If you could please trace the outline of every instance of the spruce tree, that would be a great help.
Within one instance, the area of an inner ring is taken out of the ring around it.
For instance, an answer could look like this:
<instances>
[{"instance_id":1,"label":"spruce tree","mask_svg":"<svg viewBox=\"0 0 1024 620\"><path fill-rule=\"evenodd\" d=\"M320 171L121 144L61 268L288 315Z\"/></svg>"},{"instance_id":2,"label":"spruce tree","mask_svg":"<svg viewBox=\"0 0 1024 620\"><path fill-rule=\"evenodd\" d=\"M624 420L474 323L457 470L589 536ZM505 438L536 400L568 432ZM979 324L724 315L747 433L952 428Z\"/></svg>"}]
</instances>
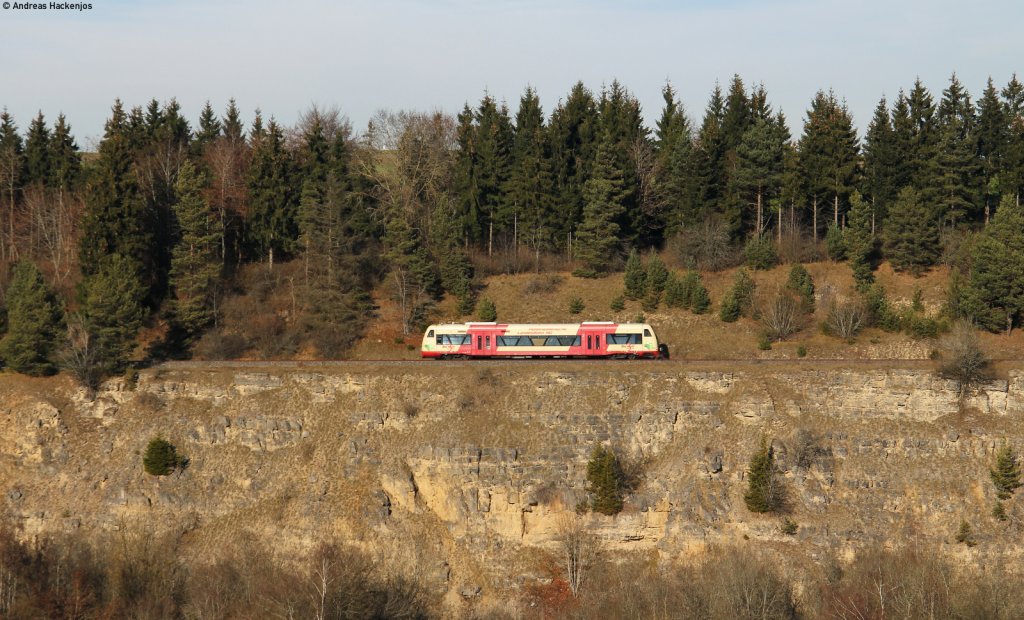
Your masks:
<instances>
[{"instance_id":1,"label":"spruce tree","mask_svg":"<svg viewBox=\"0 0 1024 620\"><path fill-rule=\"evenodd\" d=\"M865 292L874 281L873 264L876 242L875 237L872 232L871 208L856 190L850 198L851 208L849 213L847 229L844 234L845 240L847 259L852 270L855 284L858 291Z\"/></svg>"},{"instance_id":2,"label":"spruce tree","mask_svg":"<svg viewBox=\"0 0 1024 620\"><path fill-rule=\"evenodd\" d=\"M977 151L980 161L982 177L980 183L982 190L982 199L985 221L988 221L1000 198L998 188L1000 182L999 175L1003 168L1009 141L1009 125L1006 113L993 82L990 76L977 106Z\"/></svg>"},{"instance_id":3,"label":"spruce tree","mask_svg":"<svg viewBox=\"0 0 1024 620\"><path fill-rule=\"evenodd\" d=\"M601 131L602 141L606 148L607 163L616 170L621 180L618 200L623 212L615 218L619 226L618 237L626 243L640 247L650 247L658 242L663 228L662 214L656 205L645 204L640 191L640 176L642 167L638 153L649 152L649 133L644 123L639 101L618 80L613 80L612 85L603 91L598 106L599 110L598 123Z\"/></svg>"},{"instance_id":4,"label":"spruce tree","mask_svg":"<svg viewBox=\"0 0 1024 620\"><path fill-rule=\"evenodd\" d=\"M1024 189L1024 86L1014 74L1008 84L1001 92L1004 107L1008 121L1008 143L1003 157L999 178L1000 192L1012 195L1018 207L1021 203L1021 194Z\"/></svg>"},{"instance_id":5,"label":"spruce tree","mask_svg":"<svg viewBox=\"0 0 1024 620\"><path fill-rule=\"evenodd\" d=\"M910 186L902 189L892 207L884 233L884 243L885 255L896 271L908 271L915 275L919 275L938 260L940 251L939 227L933 212L924 205L918 192Z\"/></svg>"},{"instance_id":6,"label":"spruce tree","mask_svg":"<svg viewBox=\"0 0 1024 620\"><path fill-rule=\"evenodd\" d=\"M613 451L600 445L592 453L587 466L587 474L588 490L591 495L591 510L606 515L614 515L622 511L623 505L623 483L624 477L618 459Z\"/></svg>"},{"instance_id":7,"label":"spruce tree","mask_svg":"<svg viewBox=\"0 0 1024 620\"><path fill-rule=\"evenodd\" d=\"M555 180L539 98L533 88L528 88L520 100L520 106L516 116L516 127L506 199L512 204L513 215L517 223L517 245L525 245L533 250L535 269L539 270L540 252L555 248L557 230L556 195Z\"/></svg>"},{"instance_id":8,"label":"spruce tree","mask_svg":"<svg viewBox=\"0 0 1024 620\"><path fill-rule=\"evenodd\" d=\"M124 366L135 346L135 339L145 315L145 309L142 303L145 297L145 289L139 276L137 263L118 254L112 254L101 258L95 272L84 280L82 310L87 328L96 350L99 367L104 374L113 374Z\"/></svg>"},{"instance_id":9,"label":"spruce tree","mask_svg":"<svg viewBox=\"0 0 1024 620\"><path fill-rule=\"evenodd\" d=\"M488 298L482 298L477 309L477 317L480 321L489 322L493 322L497 320L497 311L494 302Z\"/></svg>"},{"instance_id":10,"label":"spruce tree","mask_svg":"<svg viewBox=\"0 0 1024 620\"><path fill-rule=\"evenodd\" d=\"M55 370L54 357L58 335L62 321L62 312L59 304L45 283L42 275L32 262L20 261L14 265L10 282L6 291L7 319L7 332L0 343L0 355L7 366L18 372L35 376L52 374Z\"/></svg>"},{"instance_id":11,"label":"spruce tree","mask_svg":"<svg viewBox=\"0 0 1024 620\"><path fill-rule=\"evenodd\" d=\"M694 272L688 272L695 274L694 282L689 296L690 304L690 309L693 313L698 315L706 313L710 309L711 303L710 296L699 275Z\"/></svg>"},{"instance_id":12,"label":"spruce tree","mask_svg":"<svg viewBox=\"0 0 1024 620\"><path fill-rule=\"evenodd\" d=\"M116 101L106 125L104 137L99 146L98 158L86 194L86 200L79 251L79 261L84 277L95 275L107 257L117 255L136 264L129 271L146 291L143 298L149 294L148 286L153 280L154 257L156 253L153 229L154 218L146 198L141 192L132 169L135 154L132 148L127 119L120 102Z\"/></svg>"},{"instance_id":13,"label":"spruce tree","mask_svg":"<svg viewBox=\"0 0 1024 620\"><path fill-rule=\"evenodd\" d=\"M27 135L24 152L25 162L25 173L24 180L25 184L37 184L41 186L52 186L53 176L51 157L51 134L41 110L36 117L30 124Z\"/></svg>"},{"instance_id":14,"label":"spruce tree","mask_svg":"<svg viewBox=\"0 0 1024 620\"><path fill-rule=\"evenodd\" d=\"M898 190L896 177L897 155L894 130L891 123L886 99L882 97L867 128L863 151L863 159L864 175L862 183L864 199L868 201L871 211L871 233L874 234L877 226L884 220L889 206L894 199Z\"/></svg>"},{"instance_id":15,"label":"spruce tree","mask_svg":"<svg viewBox=\"0 0 1024 620\"><path fill-rule=\"evenodd\" d=\"M694 223L706 220L713 214L722 212L725 197L726 183L726 147L723 136L722 124L724 120L725 106L720 87L716 85L705 111L704 117L693 149L691 166L693 176L694 196L685 217L688 222Z\"/></svg>"},{"instance_id":16,"label":"spruce tree","mask_svg":"<svg viewBox=\"0 0 1024 620\"><path fill-rule=\"evenodd\" d=\"M733 284L723 299L720 311L720 319L724 322L734 322L742 316L748 316L752 308L755 288L755 284L746 269L741 268L736 273Z\"/></svg>"},{"instance_id":17,"label":"spruce tree","mask_svg":"<svg viewBox=\"0 0 1024 620\"><path fill-rule=\"evenodd\" d=\"M267 259L269 268L273 268L275 257L294 251L297 234L297 225L296 221L297 201L293 187L294 167L290 157L285 148L283 132L273 119L269 122L267 130L263 132L258 113L251 138L252 146L252 161L248 173L249 209L246 228L254 254L260 259Z\"/></svg>"},{"instance_id":18,"label":"spruce tree","mask_svg":"<svg viewBox=\"0 0 1024 620\"><path fill-rule=\"evenodd\" d=\"M624 201L626 195L621 171L616 167L612 152L614 146L610 141L610 135L606 134L599 147L591 178L584 185L585 209L577 237L576 257L583 265L573 274L582 277L596 277L605 273L617 257L620 247L619 222L625 211Z\"/></svg>"},{"instance_id":19,"label":"spruce tree","mask_svg":"<svg viewBox=\"0 0 1024 620\"><path fill-rule=\"evenodd\" d=\"M656 252L652 252L647 262L648 265L645 279L646 287L649 291L653 290L660 294L664 291L669 273L664 263Z\"/></svg>"},{"instance_id":20,"label":"spruce tree","mask_svg":"<svg viewBox=\"0 0 1024 620\"><path fill-rule=\"evenodd\" d=\"M214 300L220 269L220 262L217 255L221 240L215 217L204 195L205 178L199 173L191 162L186 162L179 172L176 189L178 200L173 207L178 229L178 241L173 249L170 276L170 281L174 294L173 312L175 325L182 330L186 338L193 338L214 320Z\"/></svg>"},{"instance_id":21,"label":"spruce tree","mask_svg":"<svg viewBox=\"0 0 1024 620\"><path fill-rule=\"evenodd\" d=\"M1015 490L1021 486L1021 473L1017 460L1017 456L1009 444L1004 443L996 454L995 464L989 473L997 492L997 497L1002 500L1010 499Z\"/></svg>"},{"instance_id":22,"label":"spruce tree","mask_svg":"<svg viewBox=\"0 0 1024 620\"><path fill-rule=\"evenodd\" d=\"M977 137L975 133L975 114L969 95L953 74L949 88L945 90L936 115L937 129L937 152L933 162L935 169L933 175L937 214L940 221L955 225L970 219L976 219L980 212L976 205L982 192L981 181L981 163L977 156Z\"/></svg>"},{"instance_id":23,"label":"spruce tree","mask_svg":"<svg viewBox=\"0 0 1024 620\"><path fill-rule=\"evenodd\" d=\"M24 173L24 164L23 143L14 120L5 107L0 114L0 192L2 192L4 212L4 230L0 232L0 254L7 258L15 257L15 220L18 201L18 192L23 183Z\"/></svg>"},{"instance_id":24,"label":"spruce tree","mask_svg":"<svg viewBox=\"0 0 1024 620\"><path fill-rule=\"evenodd\" d=\"M971 251L972 263L970 278L959 305L964 314L981 326L991 331L1010 330L1024 321L1024 280L1021 276L1024 271L1024 215L1012 195L1006 195L1003 199L991 222L978 237Z\"/></svg>"},{"instance_id":25,"label":"spruce tree","mask_svg":"<svg viewBox=\"0 0 1024 620\"><path fill-rule=\"evenodd\" d=\"M476 130L475 134L475 150L477 159L476 174L473 186L476 195L474 201L479 207L480 220L477 224L482 233L484 243L489 256L493 253L495 240L499 242L513 231L514 217L505 193L511 170L511 156L514 132L507 107L503 105L499 107L496 101L489 95L485 95L475 113Z\"/></svg>"},{"instance_id":26,"label":"spruce tree","mask_svg":"<svg viewBox=\"0 0 1024 620\"><path fill-rule=\"evenodd\" d=\"M81 176L81 157L70 128L66 121L65 116L61 113L55 123L49 147L52 170L52 179L54 187L58 189L60 199L63 200L67 192L77 187Z\"/></svg>"},{"instance_id":27,"label":"spruce tree","mask_svg":"<svg viewBox=\"0 0 1024 620\"><path fill-rule=\"evenodd\" d=\"M749 510L756 513L775 512L781 508L782 500L781 488L775 468L774 453L772 448L762 436L759 447L751 458L747 471L748 488L744 495L744 502Z\"/></svg>"},{"instance_id":28,"label":"spruce tree","mask_svg":"<svg viewBox=\"0 0 1024 620\"><path fill-rule=\"evenodd\" d=\"M206 148L214 142L221 134L222 126L211 105L208 99L202 108L199 119L199 126L192 143L193 151L197 156L202 155Z\"/></svg>"},{"instance_id":29,"label":"spruce tree","mask_svg":"<svg viewBox=\"0 0 1024 620\"><path fill-rule=\"evenodd\" d=\"M801 301L802 310L807 313L813 313L815 309L815 288L812 276L810 274L802 264L794 264L790 270L785 288L795 294Z\"/></svg>"},{"instance_id":30,"label":"spruce tree","mask_svg":"<svg viewBox=\"0 0 1024 620\"><path fill-rule=\"evenodd\" d=\"M639 253L633 248L628 257L625 266L624 278L625 296L630 299L635 300L640 299L645 295L646 289L646 273Z\"/></svg>"},{"instance_id":31,"label":"spruce tree","mask_svg":"<svg viewBox=\"0 0 1024 620\"><path fill-rule=\"evenodd\" d=\"M556 234L560 247L564 239L567 244L570 233L575 234L582 220L584 207L583 187L590 175L596 153L599 133L597 105L592 93L581 82L577 82L563 102L559 102L552 114L547 131L558 196L556 203L558 228Z\"/></svg>"},{"instance_id":32,"label":"spruce tree","mask_svg":"<svg viewBox=\"0 0 1024 620\"><path fill-rule=\"evenodd\" d=\"M666 281L664 296L664 300L667 307L672 308L684 308L688 307L689 299L689 292L683 279L678 276L675 271L671 271Z\"/></svg>"},{"instance_id":33,"label":"spruce tree","mask_svg":"<svg viewBox=\"0 0 1024 620\"><path fill-rule=\"evenodd\" d=\"M774 120L758 118L744 133L736 151L737 160L736 167L732 180L733 185L740 196L744 207L739 213L739 221L733 224L734 230L747 232L754 237L760 237L764 231L769 200L778 195L783 171L783 160L785 145L790 136L784 125L777 125Z\"/></svg>"},{"instance_id":34,"label":"spruce tree","mask_svg":"<svg viewBox=\"0 0 1024 620\"><path fill-rule=\"evenodd\" d=\"M235 99L231 98L226 109L222 126L222 136L232 142L240 142L243 138L244 126Z\"/></svg>"}]
</instances>

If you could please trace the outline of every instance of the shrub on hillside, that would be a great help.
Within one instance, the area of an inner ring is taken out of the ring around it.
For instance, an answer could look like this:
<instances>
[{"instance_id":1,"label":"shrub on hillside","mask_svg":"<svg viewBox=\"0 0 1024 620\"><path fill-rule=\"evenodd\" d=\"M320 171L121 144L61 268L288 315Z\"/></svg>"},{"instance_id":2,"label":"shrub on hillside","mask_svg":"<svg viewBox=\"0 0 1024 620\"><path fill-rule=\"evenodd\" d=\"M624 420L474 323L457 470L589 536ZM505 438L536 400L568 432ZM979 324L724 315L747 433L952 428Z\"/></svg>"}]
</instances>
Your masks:
<instances>
[{"instance_id":1,"label":"shrub on hillside","mask_svg":"<svg viewBox=\"0 0 1024 620\"><path fill-rule=\"evenodd\" d=\"M762 436L759 447L752 456L747 471L748 488L744 496L744 502L749 510L756 513L777 512L782 509L784 499L780 480L776 469L773 448Z\"/></svg>"},{"instance_id":2,"label":"shrub on hillside","mask_svg":"<svg viewBox=\"0 0 1024 620\"><path fill-rule=\"evenodd\" d=\"M763 303L759 315L767 337L773 341L782 340L802 329L804 319L800 300L790 293L781 291L775 293L767 302Z\"/></svg>"},{"instance_id":3,"label":"shrub on hillside","mask_svg":"<svg viewBox=\"0 0 1024 620\"><path fill-rule=\"evenodd\" d=\"M786 289L792 292L798 296L802 303L802 310L806 313L813 313L815 309L815 288L813 278L802 264L797 263L792 266L786 284Z\"/></svg>"},{"instance_id":4,"label":"shrub on hillside","mask_svg":"<svg viewBox=\"0 0 1024 620\"><path fill-rule=\"evenodd\" d=\"M826 319L823 325L825 333L851 342L865 324L866 313L862 304L857 300L848 300L846 301L834 301L831 305Z\"/></svg>"},{"instance_id":5,"label":"shrub on hillside","mask_svg":"<svg viewBox=\"0 0 1024 620\"><path fill-rule=\"evenodd\" d=\"M149 474L157 476L165 476L170 474L183 464L183 459L179 458L175 446L159 436L150 441L143 457L144 470Z\"/></svg>"},{"instance_id":6,"label":"shrub on hillside","mask_svg":"<svg viewBox=\"0 0 1024 620\"><path fill-rule=\"evenodd\" d=\"M1001 500L1010 499L1015 490L1021 486L1021 474L1016 455L1010 445L1004 442L1002 446L996 454L996 461L989 474L997 492L997 497Z\"/></svg>"},{"instance_id":7,"label":"shrub on hillside","mask_svg":"<svg viewBox=\"0 0 1024 620\"><path fill-rule=\"evenodd\" d=\"M989 359L981 345L976 331L973 325L966 321L961 320L957 322L951 334L942 343L943 354L939 369L940 376L954 380L957 384L958 393L961 398L975 386L988 380L991 376Z\"/></svg>"},{"instance_id":8,"label":"shrub on hillside","mask_svg":"<svg viewBox=\"0 0 1024 620\"><path fill-rule=\"evenodd\" d=\"M621 466L615 454L611 449L599 445L592 453L587 466L587 472L588 490L591 495L591 509L604 515L615 515L623 509L623 498L624 476Z\"/></svg>"},{"instance_id":9,"label":"shrub on hillside","mask_svg":"<svg viewBox=\"0 0 1024 620\"><path fill-rule=\"evenodd\" d=\"M837 225L833 225L828 228L826 236L826 251L829 258L833 261L837 262L845 260L846 256L846 244L842 230Z\"/></svg>"},{"instance_id":10,"label":"shrub on hillside","mask_svg":"<svg viewBox=\"0 0 1024 620\"><path fill-rule=\"evenodd\" d=\"M625 265L624 279L625 295L628 299L635 300L642 298L646 291L646 273L640 256L635 249L630 252Z\"/></svg>"},{"instance_id":11,"label":"shrub on hillside","mask_svg":"<svg viewBox=\"0 0 1024 620\"><path fill-rule=\"evenodd\" d=\"M747 266L756 270L765 270L770 269L778 263L778 254L774 243L770 237L766 236L753 237L748 241L744 248L744 256Z\"/></svg>"},{"instance_id":12,"label":"shrub on hillside","mask_svg":"<svg viewBox=\"0 0 1024 620\"><path fill-rule=\"evenodd\" d=\"M569 313L574 315L579 314L582 312L585 306L584 303L580 297L573 297L570 301L568 308Z\"/></svg>"},{"instance_id":13,"label":"shrub on hillside","mask_svg":"<svg viewBox=\"0 0 1024 620\"><path fill-rule=\"evenodd\" d=\"M491 322L496 321L497 317L496 307L493 301L488 298L483 298L479 303L477 310L477 315L479 320L485 322Z\"/></svg>"},{"instance_id":14,"label":"shrub on hillside","mask_svg":"<svg viewBox=\"0 0 1024 620\"><path fill-rule=\"evenodd\" d=\"M726 294L722 301L720 312L720 319L724 322L733 322L742 316L748 315L752 306L755 284L746 270L741 268L736 274L732 288Z\"/></svg>"}]
</instances>

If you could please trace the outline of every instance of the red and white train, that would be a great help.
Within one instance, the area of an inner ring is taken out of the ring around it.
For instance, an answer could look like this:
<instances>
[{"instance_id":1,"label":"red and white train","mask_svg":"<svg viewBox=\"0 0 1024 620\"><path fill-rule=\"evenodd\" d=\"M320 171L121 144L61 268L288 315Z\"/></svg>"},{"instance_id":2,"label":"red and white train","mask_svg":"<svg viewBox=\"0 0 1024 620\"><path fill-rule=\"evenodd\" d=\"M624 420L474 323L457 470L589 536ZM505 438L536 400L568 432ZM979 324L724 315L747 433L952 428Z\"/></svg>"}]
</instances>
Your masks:
<instances>
[{"instance_id":1,"label":"red and white train","mask_svg":"<svg viewBox=\"0 0 1024 620\"><path fill-rule=\"evenodd\" d=\"M443 324L431 325L426 329L421 347L421 357L441 359L500 358L587 358L650 359L669 358L668 346L659 342L650 324L635 323L587 322L572 324L505 324L490 322L472 322L463 324Z\"/></svg>"}]
</instances>

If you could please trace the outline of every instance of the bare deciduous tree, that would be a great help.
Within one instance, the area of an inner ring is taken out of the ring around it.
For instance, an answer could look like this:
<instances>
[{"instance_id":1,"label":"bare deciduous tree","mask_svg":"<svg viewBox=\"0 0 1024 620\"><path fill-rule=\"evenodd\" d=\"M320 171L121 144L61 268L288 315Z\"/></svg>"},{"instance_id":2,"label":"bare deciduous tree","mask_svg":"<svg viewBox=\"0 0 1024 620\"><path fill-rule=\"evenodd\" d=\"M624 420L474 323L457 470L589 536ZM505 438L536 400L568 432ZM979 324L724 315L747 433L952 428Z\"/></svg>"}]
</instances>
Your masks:
<instances>
[{"instance_id":1,"label":"bare deciduous tree","mask_svg":"<svg viewBox=\"0 0 1024 620\"><path fill-rule=\"evenodd\" d=\"M589 531L583 518L578 515L567 514L560 520L558 528L562 560L566 575L566 579L573 596L578 598L589 573L596 563L599 552L599 543L595 536Z\"/></svg>"}]
</instances>

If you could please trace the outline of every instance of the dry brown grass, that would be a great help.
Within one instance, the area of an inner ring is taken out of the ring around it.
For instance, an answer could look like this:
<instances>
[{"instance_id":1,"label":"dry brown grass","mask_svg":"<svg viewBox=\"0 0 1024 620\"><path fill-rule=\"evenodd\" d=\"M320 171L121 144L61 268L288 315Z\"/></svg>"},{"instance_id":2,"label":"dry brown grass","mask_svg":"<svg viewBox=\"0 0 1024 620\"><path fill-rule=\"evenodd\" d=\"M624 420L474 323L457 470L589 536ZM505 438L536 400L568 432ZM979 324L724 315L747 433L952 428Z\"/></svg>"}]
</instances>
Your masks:
<instances>
[{"instance_id":1,"label":"dry brown grass","mask_svg":"<svg viewBox=\"0 0 1024 620\"><path fill-rule=\"evenodd\" d=\"M499 322L574 322L590 320L633 321L643 314L677 359L796 359L798 347L805 346L808 359L927 358L935 344L876 329L864 329L853 345L822 334L820 327L828 312L827 296L844 300L853 294L852 273L846 264L824 261L804 265L814 280L818 298L816 313L807 320L803 329L767 351L759 351L757 345L762 326L754 319L744 318L732 324L721 323L717 315L719 303L735 277L735 269L701 274L713 302L708 314L698 316L684 310L666 308L663 303L655 312L644 312L639 301L627 301L624 311L611 311L611 301L625 289L621 272L597 279L581 279L564 272L491 276L485 279L481 295L495 301ZM399 316L385 289L374 294L379 316L372 321L365 338L357 344L350 356L355 359L410 359L419 358L420 333L402 337ZM917 278L907 274L897 274L886 262L874 274L895 307L909 306L915 290L920 290L927 314L938 312L944 303L949 274L947 267L937 267ZM1020 329L1010 336L981 334L982 344L994 359L1020 357L1024 342ZM771 270L751 272L760 292L783 289L791 266L785 263ZM462 322L476 318L458 313L456 299L445 299L438 305L433 322ZM569 301L578 296L586 307L579 316L569 313Z\"/></svg>"}]
</instances>

